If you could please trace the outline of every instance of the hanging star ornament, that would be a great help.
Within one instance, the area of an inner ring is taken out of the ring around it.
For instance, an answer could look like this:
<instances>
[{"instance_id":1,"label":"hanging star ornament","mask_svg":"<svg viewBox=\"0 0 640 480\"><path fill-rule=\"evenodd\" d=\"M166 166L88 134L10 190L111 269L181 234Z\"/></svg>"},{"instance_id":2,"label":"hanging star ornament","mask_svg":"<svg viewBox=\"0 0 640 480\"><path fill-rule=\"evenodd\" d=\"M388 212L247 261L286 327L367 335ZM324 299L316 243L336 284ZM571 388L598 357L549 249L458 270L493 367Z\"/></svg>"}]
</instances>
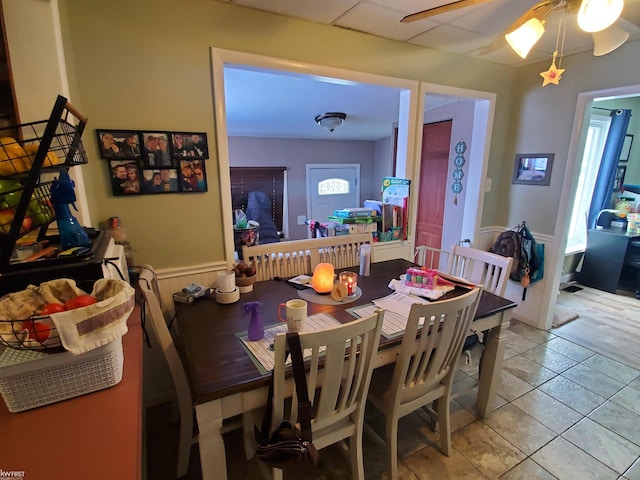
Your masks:
<instances>
[{"instance_id":1,"label":"hanging star ornament","mask_svg":"<svg viewBox=\"0 0 640 480\"><path fill-rule=\"evenodd\" d=\"M539 73L544 79L543 81L542 88L549 84L553 84L558 85L562 75L565 71L565 69L560 69L556 67L556 57L558 56L558 52L556 50L553 55L552 63L550 67L547 71Z\"/></svg>"}]
</instances>

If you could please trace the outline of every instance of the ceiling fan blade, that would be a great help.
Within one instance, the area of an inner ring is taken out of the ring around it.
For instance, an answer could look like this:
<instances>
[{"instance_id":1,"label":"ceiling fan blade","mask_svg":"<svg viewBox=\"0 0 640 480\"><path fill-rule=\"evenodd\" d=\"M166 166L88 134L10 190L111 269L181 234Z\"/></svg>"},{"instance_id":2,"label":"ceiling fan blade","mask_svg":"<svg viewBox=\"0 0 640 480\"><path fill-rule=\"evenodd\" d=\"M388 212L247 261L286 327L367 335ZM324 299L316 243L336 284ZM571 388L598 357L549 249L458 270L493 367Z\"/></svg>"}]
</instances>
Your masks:
<instances>
[{"instance_id":1,"label":"ceiling fan blade","mask_svg":"<svg viewBox=\"0 0 640 480\"><path fill-rule=\"evenodd\" d=\"M401 19L401 23L408 23L424 19L433 16L445 13L466 7L486 2L491 0L456 0L456 1L437 7L429 9L405 16Z\"/></svg>"},{"instance_id":2,"label":"ceiling fan blade","mask_svg":"<svg viewBox=\"0 0 640 480\"><path fill-rule=\"evenodd\" d=\"M494 52L506 45L505 35L515 30L531 19L535 18L541 21L544 19L562 3L557 0L546 0L535 5L513 23L499 35L488 45L480 51L479 55L486 55Z\"/></svg>"}]
</instances>

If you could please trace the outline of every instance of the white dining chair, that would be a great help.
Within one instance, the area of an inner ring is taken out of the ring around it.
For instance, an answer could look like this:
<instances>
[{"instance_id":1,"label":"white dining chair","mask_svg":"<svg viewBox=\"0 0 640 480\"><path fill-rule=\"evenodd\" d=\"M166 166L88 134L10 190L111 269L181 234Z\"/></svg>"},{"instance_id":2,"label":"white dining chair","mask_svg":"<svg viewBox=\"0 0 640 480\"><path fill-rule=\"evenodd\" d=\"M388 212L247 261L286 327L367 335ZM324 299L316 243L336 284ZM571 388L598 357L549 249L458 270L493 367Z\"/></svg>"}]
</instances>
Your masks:
<instances>
[{"instance_id":1,"label":"white dining chair","mask_svg":"<svg viewBox=\"0 0 640 480\"><path fill-rule=\"evenodd\" d=\"M373 243L371 233L361 233L338 236L280 242L261 245L243 246L243 258L246 263L256 265L256 281L260 282L278 277L283 278L304 274L311 274L318 263L331 263L336 269L347 268L359 265L361 245Z\"/></svg>"},{"instance_id":2,"label":"white dining chair","mask_svg":"<svg viewBox=\"0 0 640 480\"><path fill-rule=\"evenodd\" d=\"M192 396L187 378L177 350L161 309L157 285L157 276L152 267L146 265L141 269L138 284L145 302L145 315L146 325L150 325L152 333L161 349L170 371L176 391L180 423L178 447L177 478L181 478L187 474L191 445L197 442L197 438L193 434L193 411Z\"/></svg>"},{"instance_id":3,"label":"white dining chair","mask_svg":"<svg viewBox=\"0 0 640 480\"><path fill-rule=\"evenodd\" d=\"M180 422L179 431L177 463L177 478L184 477L188 471L191 446L198 442L198 435L193 430L194 415L192 395L186 374L172 335L166 322L160 303L156 272L150 265L141 267L138 285L144 301L145 307L144 311L145 325L149 325L152 333L163 354L170 371L174 386L177 399L177 408ZM251 417L247 415L235 422L227 422L223 428L225 431L237 428L244 428L244 435L245 455L249 458L253 447L249 438L253 433L253 427L251 423Z\"/></svg>"},{"instance_id":4,"label":"white dining chair","mask_svg":"<svg viewBox=\"0 0 640 480\"><path fill-rule=\"evenodd\" d=\"M499 296L503 296L505 292L513 260L513 257L505 257L489 252L465 246L455 245L450 251L448 260L447 273L463 278L478 285L482 285L485 290Z\"/></svg>"},{"instance_id":5,"label":"white dining chair","mask_svg":"<svg viewBox=\"0 0 640 480\"><path fill-rule=\"evenodd\" d=\"M423 267L431 269L446 269L448 262L449 252L450 251L438 248L426 246L416 246L414 253L414 262Z\"/></svg>"},{"instance_id":6,"label":"white dining chair","mask_svg":"<svg viewBox=\"0 0 640 480\"><path fill-rule=\"evenodd\" d=\"M461 349L476 311L480 296L481 288L476 288L459 297L426 304L413 304L410 311L399 354L395 363L376 369L373 374L368 399L376 408L385 415L385 441L388 465L388 479L397 479L398 420L421 407L428 411L438 419L441 451L448 456L451 444L450 407L452 383ZM436 405L435 412L430 405L434 401Z\"/></svg>"},{"instance_id":7,"label":"white dining chair","mask_svg":"<svg viewBox=\"0 0 640 480\"><path fill-rule=\"evenodd\" d=\"M372 315L332 328L299 334L301 346L308 364L307 382L312 414L311 426L314 446L318 450L348 438L353 479L364 480L362 441L365 405L373 367L373 360L377 352L384 315L384 311L378 310ZM288 420L295 424L297 420L297 398L291 386L291 379L285 382L286 337L284 333L276 336L274 344L275 355L272 428L279 425L282 420ZM273 478L282 479L282 470L272 469ZM256 424L261 425L262 415L256 415ZM351 349L357 345L357 354Z\"/></svg>"}]
</instances>

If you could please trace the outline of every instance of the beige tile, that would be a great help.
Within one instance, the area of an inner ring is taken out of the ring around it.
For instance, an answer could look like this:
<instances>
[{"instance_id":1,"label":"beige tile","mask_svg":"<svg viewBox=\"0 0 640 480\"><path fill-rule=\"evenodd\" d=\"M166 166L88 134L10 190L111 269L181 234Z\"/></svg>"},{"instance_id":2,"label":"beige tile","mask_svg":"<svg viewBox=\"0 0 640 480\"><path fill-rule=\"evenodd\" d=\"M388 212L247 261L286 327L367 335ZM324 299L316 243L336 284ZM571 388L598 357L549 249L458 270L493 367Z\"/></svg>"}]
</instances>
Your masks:
<instances>
[{"instance_id":1,"label":"beige tile","mask_svg":"<svg viewBox=\"0 0 640 480\"><path fill-rule=\"evenodd\" d=\"M593 369L588 367L583 364L580 364L564 372L560 375L604 397L610 397L623 388L625 384Z\"/></svg>"},{"instance_id":2,"label":"beige tile","mask_svg":"<svg viewBox=\"0 0 640 480\"><path fill-rule=\"evenodd\" d=\"M595 352L559 337L557 337L546 343L548 348L572 359L576 361L581 362L592 356Z\"/></svg>"},{"instance_id":3,"label":"beige tile","mask_svg":"<svg viewBox=\"0 0 640 480\"><path fill-rule=\"evenodd\" d=\"M503 368L517 377L534 386L538 386L556 376L558 374L551 370L550 370L521 354L513 357L507 360L503 363Z\"/></svg>"},{"instance_id":4,"label":"beige tile","mask_svg":"<svg viewBox=\"0 0 640 480\"><path fill-rule=\"evenodd\" d=\"M586 388L561 376L558 376L537 388L541 389L540 390L573 409L585 415L586 415L606 401L605 398Z\"/></svg>"},{"instance_id":5,"label":"beige tile","mask_svg":"<svg viewBox=\"0 0 640 480\"><path fill-rule=\"evenodd\" d=\"M555 477L545 470L539 465L532 460L528 458L516 466L500 477L500 480L555 480Z\"/></svg>"},{"instance_id":6,"label":"beige tile","mask_svg":"<svg viewBox=\"0 0 640 480\"><path fill-rule=\"evenodd\" d=\"M561 373L566 370L578 364L578 362L549 348L545 344L522 353L524 356L532 360L557 373Z\"/></svg>"},{"instance_id":7,"label":"beige tile","mask_svg":"<svg viewBox=\"0 0 640 480\"><path fill-rule=\"evenodd\" d=\"M413 472L417 479L422 480L478 480L487 478L456 450L452 448L449 457L445 456L436 448L432 446L424 449L412 455L402 462Z\"/></svg>"},{"instance_id":8,"label":"beige tile","mask_svg":"<svg viewBox=\"0 0 640 480\"><path fill-rule=\"evenodd\" d=\"M611 398L611 402L612 401L636 413L640 414L640 390L630 387L626 387L619 392Z\"/></svg>"},{"instance_id":9,"label":"beige tile","mask_svg":"<svg viewBox=\"0 0 640 480\"><path fill-rule=\"evenodd\" d=\"M612 431L633 442L640 446L640 415L625 408L609 400L591 413L589 418Z\"/></svg>"},{"instance_id":10,"label":"beige tile","mask_svg":"<svg viewBox=\"0 0 640 480\"><path fill-rule=\"evenodd\" d=\"M457 450L480 471L489 478L496 478L501 475L526 458L526 455L511 444L483 422L478 421L453 434L452 439L453 446Z\"/></svg>"},{"instance_id":11,"label":"beige tile","mask_svg":"<svg viewBox=\"0 0 640 480\"><path fill-rule=\"evenodd\" d=\"M420 480L416 476L404 462L398 462L398 473L397 480ZM382 471L369 474L367 471L367 466L365 462L365 476L367 480L388 480L389 478L386 471ZM351 478L350 476L344 477L333 476L330 480L334 480L337 478ZM297 480L296 478L291 480Z\"/></svg>"},{"instance_id":12,"label":"beige tile","mask_svg":"<svg viewBox=\"0 0 640 480\"><path fill-rule=\"evenodd\" d=\"M556 437L556 433L539 422L512 404L508 404L493 412L485 421L485 423L516 447L528 455L532 455L531 454Z\"/></svg>"},{"instance_id":13,"label":"beige tile","mask_svg":"<svg viewBox=\"0 0 640 480\"><path fill-rule=\"evenodd\" d=\"M621 474L629 468L640 455L640 446L634 444L586 417L567 431L562 436L598 460Z\"/></svg>"},{"instance_id":14,"label":"beige tile","mask_svg":"<svg viewBox=\"0 0 640 480\"><path fill-rule=\"evenodd\" d=\"M510 326L507 330L519 335L520 336L539 345L544 343L557 336L546 330L542 330L531 326L515 319L511 319Z\"/></svg>"},{"instance_id":15,"label":"beige tile","mask_svg":"<svg viewBox=\"0 0 640 480\"><path fill-rule=\"evenodd\" d=\"M585 452L560 436L559 436L530 457L546 470L559 479L592 480L614 480L618 478L618 474L613 470L598 461Z\"/></svg>"},{"instance_id":16,"label":"beige tile","mask_svg":"<svg viewBox=\"0 0 640 480\"><path fill-rule=\"evenodd\" d=\"M403 458L429 445L435 440L439 438L437 434L434 434L425 418L416 412L413 412L399 419L398 426L398 458ZM369 415L366 420L368 425L378 434L380 438L385 439L385 419L384 415Z\"/></svg>"},{"instance_id":17,"label":"beige tile","mask_svg":"<svg viewBox=\"0 0 640 480\"><path fill-rule=\"evenodd\" d=\"M530 391L535 387L517 377L511 373L504 370L500 371L500 382L497 393L502 397L508 401L512 401Z\"/></svg>"},{"instance_id":18,"label":"beige tile","mask_svg":"<svg viewBox=\"0 0 640 480\"><path fill-rule=\"evenodd\" d=\"M463 405L466 408L471 411L476 412L476 403L478 388L476 387L471 390L467 390L455 399L456 401ZM509 402L506 399L497 394L491 407L492 411Z\"/></svg>"},{"instance_id":19,"label":"beige tile","mask_svg":"<svg viewBox=\"0 0 640 480\"><path fill-rule=\"evenodd\" d=\"M629 480L640 480L640 459L638 459L630 469L626 472L625 473L624 478L625 478Z\"/></svg>"},{"instance_id":20,"label":"beige tile","mask_svg":"<svg viewBox=\"0 0 640 480\"><path fill-rule=\"evenodd\" d=\"M638 378L629 384L629 386L638 390L640 390L640 377L638 377Z\"/></svg>"},{"instance_id":21,"label":"beige tile","mask_svg":"<svg viewBox=\"0 0 640 480\"><path fill-rule=\"evenodd\" d=\"M518 334L508 330L507 329L506 334L505 353L504 358L507 359L515 355L521 354L521 353L536 347L539 343L528 339Z\"/></svg>"},{"instance_id":22,"label":"beige tile","mask_svg":"<svg viewBox=\"0 0 640 480\"><path fill-rule=\"evenodd\" d=\"M583 418L583 415L543 392L538 389L536 389L513 401L513 404L544 425L557 433L562 433Z\"/></svg>"},{"instance_id":23,"label":"beige tile","mask_svg":"<svg viewBox=\"0 0 640 480\"><path fill-rule=\"evenodd\" d=\"M625 365L621 363L599 354L597 354L581 363L585 366L602 373L625 384L628 384L640 376L640 371Z\"/></svg>"}]
</instances>

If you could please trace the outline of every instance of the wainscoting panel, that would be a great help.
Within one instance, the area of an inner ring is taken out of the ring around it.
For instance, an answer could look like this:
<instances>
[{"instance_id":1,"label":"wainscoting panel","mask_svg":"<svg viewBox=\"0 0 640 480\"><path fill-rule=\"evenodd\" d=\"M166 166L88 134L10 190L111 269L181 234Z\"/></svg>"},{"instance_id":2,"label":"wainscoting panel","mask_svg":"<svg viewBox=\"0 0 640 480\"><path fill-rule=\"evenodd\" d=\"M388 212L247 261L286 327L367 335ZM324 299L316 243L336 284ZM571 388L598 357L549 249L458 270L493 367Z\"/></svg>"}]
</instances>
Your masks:
<instances>
[{"instance_id":1,"label":"wainscoting panel","mask_svg":"<svg viewBox=\"0 0 640 480\"><path fill-rule=\"evenodd\" d=\"M527 288L525 300L522 299L523 293L523 287L517 282L509 280L506 290L505 297L517 303L518 307L513 310L512 317L522 321L534 327L543 329L546 318L546 312L541 311L543 300L544 286L546 281L552 281L546 274L543 279ZM489 250L501 232L508 230L507 228L494 226L481 229L479 241L473 247L483 250ZM548 252L549 246L552 242L553 236L541 234L531 231L536 242L541 243L545 245L545 262L544 266L545 272L549 272L548 261L550 256Z\"/></svg>"}]
</instances>

